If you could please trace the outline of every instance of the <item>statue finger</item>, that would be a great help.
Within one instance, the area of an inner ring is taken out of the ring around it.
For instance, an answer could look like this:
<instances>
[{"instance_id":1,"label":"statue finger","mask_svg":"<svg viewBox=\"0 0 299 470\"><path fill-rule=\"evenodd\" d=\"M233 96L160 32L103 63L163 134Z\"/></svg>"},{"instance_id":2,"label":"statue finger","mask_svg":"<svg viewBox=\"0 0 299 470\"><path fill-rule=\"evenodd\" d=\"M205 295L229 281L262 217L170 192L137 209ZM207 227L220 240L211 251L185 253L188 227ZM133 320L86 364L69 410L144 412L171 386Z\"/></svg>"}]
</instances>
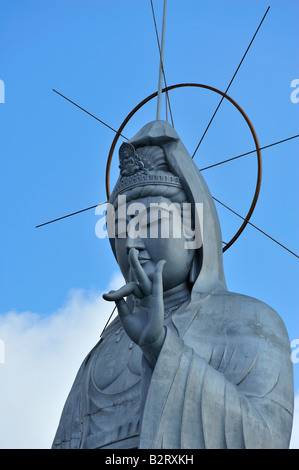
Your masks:
<instances>
[{"instance_id":1,"label":"statue finger","mask_svg":"<svg viewBox=\"0 0 299 470\"><path fill-rule=\"evenodd\" d=\"M126 284L119 289L115 291L113 291L113 290L106 294L103 294L103 298L108 301L116 301L128 296L128 295L133 294L138 298L142 298L144 295L141 290L139 286L136 282L131 282Z\"/></svg>"},{"instance_id":2,"label":"statue finger","mask_svg":"<svg viewBox=\"0 0 299 470\"><path fill-rule=\"evenodd\" d=\"M135 248L131 248L129 252L129 259L134 275L140 286L145 295L149 295L152 291L152 283L143 269L139 261L138 256L138 252Z\"/></svg>"},{"instance_id":3,"label":"statue finger","mask_svg":"<svg viewBox=\"0 0 299 470\"><path fill-rule=\"evenodd\" d=\"M131 312L125 300L123 298L115 301L120 319L123 320L129 315L131 314Z\"/></svg>"},{"instance_id":4,"label":"statue finger","mask_svg":"<svg viewBox=\"0 0 299 470\"><path fill-rule=\"evenodd\" d=\"M163 297L163 269L166 262L165 260L161 260L157 263L155 271L153 275L153 284L152 293L153 297Z\"/></svg>"}]
</instances>

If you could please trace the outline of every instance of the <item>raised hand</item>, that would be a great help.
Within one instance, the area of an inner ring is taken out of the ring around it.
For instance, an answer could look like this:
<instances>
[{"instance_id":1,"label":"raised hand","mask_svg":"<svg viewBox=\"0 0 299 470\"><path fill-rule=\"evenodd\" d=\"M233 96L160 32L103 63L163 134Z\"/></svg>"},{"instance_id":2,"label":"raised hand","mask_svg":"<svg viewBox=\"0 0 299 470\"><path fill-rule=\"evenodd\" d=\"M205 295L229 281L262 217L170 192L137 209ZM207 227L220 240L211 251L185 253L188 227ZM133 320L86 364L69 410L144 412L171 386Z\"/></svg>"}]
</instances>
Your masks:
<instances>
[{"instance_id":1,"label":"raised hand","mask_svg":"<svg viewBox=\"0 0 299 470\"><path fill-rule=\"evenodd\" d=\"M133 342L140 346L150 363L154 365L164 341L165 333L163 324L164 320L163 279L162 274L165 260L160 260L156 266L152 282L149 278L142 267L138 259L138 252L135 248L131 248L129 254L129 260L135 282L130 282L125 285L116 291L111 291L107 294L102 295L104 299L110 301L115 301L121 321L126 332ZM131 308L123 298L133 293L133 308Z\"/></svg>"}]
</instances>

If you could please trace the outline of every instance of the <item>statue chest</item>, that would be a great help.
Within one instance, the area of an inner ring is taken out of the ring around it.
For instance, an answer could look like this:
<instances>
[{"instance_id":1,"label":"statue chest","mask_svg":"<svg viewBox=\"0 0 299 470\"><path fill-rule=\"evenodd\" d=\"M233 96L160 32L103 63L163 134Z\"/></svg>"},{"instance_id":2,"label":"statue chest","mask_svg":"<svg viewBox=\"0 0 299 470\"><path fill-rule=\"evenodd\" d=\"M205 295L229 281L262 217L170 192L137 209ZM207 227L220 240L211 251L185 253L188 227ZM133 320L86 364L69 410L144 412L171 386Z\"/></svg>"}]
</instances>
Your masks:
<instances>
[{"instance_id":1,"label":"statue chest","mask_svg":"<svg viewBox=\"0 0 299 470\"><path fill-rule=\"evenodd\" d=\"M91 359L90 370L92 388L101 395L108 395L123 394L139 382L141 378L141 369L142 353L139 347L132 342L121 326L115 331L111 332L99 345L97 350Z\"/></svg>"}]
</instances>

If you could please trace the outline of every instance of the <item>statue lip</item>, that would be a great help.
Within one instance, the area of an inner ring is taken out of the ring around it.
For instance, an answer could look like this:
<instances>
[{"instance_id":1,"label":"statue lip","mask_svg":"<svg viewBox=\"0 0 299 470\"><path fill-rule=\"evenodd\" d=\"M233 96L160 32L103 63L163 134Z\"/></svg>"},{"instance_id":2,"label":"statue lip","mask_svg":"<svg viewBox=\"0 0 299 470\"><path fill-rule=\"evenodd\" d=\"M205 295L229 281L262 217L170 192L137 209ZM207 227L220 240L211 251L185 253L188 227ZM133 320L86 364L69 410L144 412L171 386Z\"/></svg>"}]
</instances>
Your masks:
<instances>
[{"instance_id":1,"label":"statue lip","mask_svg":"<svg viewBox=\"0 0 299 470\"><path fill-rule=\"evenodd\" d=\"M142 265L146 263L146 262L150 260L151 259L148 258L144 259L139 259L140 265Z\"/></svg>"},{"instance_id":2,"label":"statue lip","mask_svg":"<svg viewBox=\"0 0 299 470\"><path fill-rule=\"evenodd\" d=\"M138 259L140 263L141 264L145 263L145 262L150 260L151 259L149 255L146 250L142 250L144 251L139 252Z\"/></svg>"}]
</instances>

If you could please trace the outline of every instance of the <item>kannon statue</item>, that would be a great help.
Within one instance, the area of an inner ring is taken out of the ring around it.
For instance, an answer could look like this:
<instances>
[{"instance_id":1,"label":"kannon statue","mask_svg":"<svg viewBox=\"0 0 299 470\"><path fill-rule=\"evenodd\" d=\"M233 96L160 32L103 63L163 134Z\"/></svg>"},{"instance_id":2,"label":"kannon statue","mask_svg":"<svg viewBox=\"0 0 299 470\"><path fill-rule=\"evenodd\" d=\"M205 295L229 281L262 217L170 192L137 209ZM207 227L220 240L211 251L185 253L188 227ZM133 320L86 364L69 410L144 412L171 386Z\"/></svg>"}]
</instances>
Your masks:
<instances>
[{"instance_id":1,"label":"kannon statue","mask_svg":"<svg viewBox=\"0 0 299 470\"><path fill-rule=\"evenodd\" d=\"M120 147L120 175L109 201L111 210L107 212L107 224L112 250L125 280L124 287L104 295L105 300L116 303L118 315L106 329L98 342L83 362L65 404L52 448L135 449L183 449L288 448L291 434L293 409L293 374L289 339L283 321L273 309L259 300L229 291L226 285L223 267L221 230L215 206L207 185L176 132L166 121L154 121L146 125L131 139ZM161 235L166 220L168 227L167 236ZM176 227L181 223L182 229L178 237Z\"/></svg>"}]
</instances>

